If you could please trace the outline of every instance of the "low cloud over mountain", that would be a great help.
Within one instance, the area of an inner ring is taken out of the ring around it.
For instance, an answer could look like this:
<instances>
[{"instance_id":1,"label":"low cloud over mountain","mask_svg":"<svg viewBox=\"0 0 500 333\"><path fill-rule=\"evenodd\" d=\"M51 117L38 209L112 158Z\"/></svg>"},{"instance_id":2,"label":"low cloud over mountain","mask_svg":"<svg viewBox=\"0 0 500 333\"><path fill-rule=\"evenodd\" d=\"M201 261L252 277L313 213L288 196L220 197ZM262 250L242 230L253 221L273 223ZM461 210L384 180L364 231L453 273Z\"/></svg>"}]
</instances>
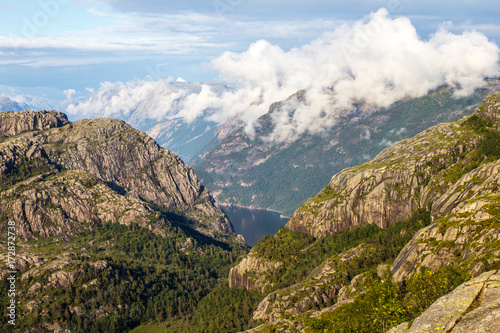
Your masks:
<instances>
[{"instance_id":1,"label":"low cloud over mountain","mask_svg":"<svg viewBox=\"0 0 500 333\"><path fill-rule=\"evenodd\" d=\"M120 117L127 117L146 99L154 101L142 114L149 119L163 120L167 117L183 118L188 123L201 116L220 123L231 117L238 117L246 123L248 132L252 133L258 117L266 113L271 103L284 99L301 89L307 89L305 102L285 104L272 115L276 126L270 139L280 141L291 140L306 132L316 133L334 125L339 117L357 103L364 103L376 106L387 106L405 97L419 97L444 84L455 87L457 96L467 95L483 84L484 77L498 76L498 47L477 31L466 31L460 34L450 33L450 26L444 25L427 40L421 39L409 19L404 17L391 17L386 9L381 9L357 22L343 25L300 47L285 50L264 40L255 41L246 51L240 53L226 52L209 64L220 73L220 78L229 88L211 84L189 84L175 83L170 80L137 80L125 83L105 83L88 98L72 101L66 110L69 114L82 116L97 115Z\"/></svg>"}]
</instances>

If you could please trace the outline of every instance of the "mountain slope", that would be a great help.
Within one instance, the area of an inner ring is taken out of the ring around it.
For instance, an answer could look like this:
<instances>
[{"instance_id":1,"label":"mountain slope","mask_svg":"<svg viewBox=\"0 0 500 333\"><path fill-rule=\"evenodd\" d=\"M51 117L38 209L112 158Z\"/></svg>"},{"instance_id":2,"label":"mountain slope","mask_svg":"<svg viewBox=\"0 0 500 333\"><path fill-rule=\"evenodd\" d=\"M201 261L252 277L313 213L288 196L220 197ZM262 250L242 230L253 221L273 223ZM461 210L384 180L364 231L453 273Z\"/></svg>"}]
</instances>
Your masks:
<instances>
[{"instance_id":1,"label":"mountain slope","mask_svg":"<svg viewBox=\"0 0 500 333\"><path fill-rule=\"evenodd\" d=\"M26 103L21 103L17 102L6 96L0 96L0 111L19 111L28 109L31 107Z\"/></svg>"},{"instance_id":2,"label":"mountain slope","mask_svg":"<svg viewBox=\"0 0 500 333\"><path fill-rule=\"evenodd\" d=\"M90 96L82 97L72 101L66 109L71 119L92 118L97 116L114 117L125 121L135 128L145 132L161 146L175 153L191 166L215 139L217 143L225 134L224 126L232 127L233 120L221 125L209 118L219 111L207 106L203 106L206 101L197 99L206 93L220 95L228 91L228 87L223 84L211 82L171 82L163 81L142 81L130 82L124 85L118 83L108 85Z\"/></svg>"},{"instance_id":3,"label":"mountain slope","mask_svg":"<svg viewBox=\"0 0 500 333\"><path fill-rule=\"evenodd\" d=\"M15 225L16 237L17 291L17 325L11 326L2 318L1 326L4 331L93 332L126 331L142 323L158 320L191 318L198 302L216 286L219 278L226 276L232 262L247 251L243 239L234 234L230 222L214 201L209 191L201 186L193 170L172 153L158 146L151 138L119 120L111 119L81 120L70 124L64 114L52 111L0 112L0 230L6 234L8 226ZM1 299L6 312L8 284L4 278L10 273L2 267ZM6 239L1 239L2 259L6 261L8 252Z\"/></svg>"},{"instance_id":4,"label":"mountain slope","mask_svg":"<svg viewBox=\"0 0 500 333\"><path fill-rule=\"evenodd\" d=\"M397 141L413 136L429 127L442 122L453 121L471 113L487 94L498 87L498 81L489 81L488 87L467 98L455 99L451 89L444 87L421 98L403 100L383 109L370 109L362 106L350 111L348 116L340 119L338 125L328 131L318 134L306 134L294 141L280 143L266 140L275 128L272 119L273 112L287 103L283 102L274 103L270 108L269 113L259 119L260 126L254 139L250 138L241 127L229 135L194 168L204 184L211 189L218 200L222 203L273 209L290 215L303 203L317 192L330 180L330 176L347 167L363 163ZM299 92L288 99L290 103L303 103L303 94Z\"/></svg>"},{"instance_id":5,"label":"mountain slope","mask_svg":"<svg viewBox=\"0 0 500 333\"><path fill-rule=\"evenodd\" d=\"M240 263L229 272L229 286L259 290L264 297L253 313L254 322L263 324L248 332L264 332L275 329L280 330L314 332L364 332L385 331L404 322L414 321L408 332L428 332L430 326L437 331L449 332L455 325L458 333L471 325L469 320L494 316L496 311L488 302L498 296L493 292L474 302L479 291L466 288L473 283L464 285L450 295L467 295L471 308L457 308L457 318L451 326L433 324L447 319L437 311L449 297L438 299L471 278L489 270L492 277L500 267L500 203L499 199L500 165L500 134L499 130L500 92L485 100L473 115L453 123L440 124L384 150L372 161L345 170L333 176L328 186L298 209L285 227L276 234L262 239ZM500 324L497 318L478 328L477 332L488 332L487 328ZM392 332L406 332L406 324L399 327ZM482 276L477 283L486 281L488 277Z\"/></svg>"},{"instance_id":6,"label":"mountain slope","mask_svg":"<svg viewBox=\"0 0 500 333\"><path fill-rule=\"evenodd\" d=\"M83 170L102 181L111 189L119 193L137 197L145 203L160 206L167 210L182 212L195 221L211 222L206 232L220 231L227 234L231 228L228 220L219 208L215 206L209 193L199 183L192 169L184 164L178 157L160 147L142 132L137 131L122 121L106 119L83 120L60 127L56 127L40 132L27 132L19 136L12 135L27 129L19 128L15 119L22 119L22 124L33 124L32 129L39 129L38 112L19 112L17 113L4 113L1 119L3 124L0 128L7 128L2 134L12 136L1 142L2 148L2 162L1 166L4 176L16 173L23 169L30 169L32 177L42 173L24 165L39 164L54 171L65 170ZM47 113L42 123L47 123L49 127L64 125L59 118L61 114Z\"/></svg>"}]
</instances>

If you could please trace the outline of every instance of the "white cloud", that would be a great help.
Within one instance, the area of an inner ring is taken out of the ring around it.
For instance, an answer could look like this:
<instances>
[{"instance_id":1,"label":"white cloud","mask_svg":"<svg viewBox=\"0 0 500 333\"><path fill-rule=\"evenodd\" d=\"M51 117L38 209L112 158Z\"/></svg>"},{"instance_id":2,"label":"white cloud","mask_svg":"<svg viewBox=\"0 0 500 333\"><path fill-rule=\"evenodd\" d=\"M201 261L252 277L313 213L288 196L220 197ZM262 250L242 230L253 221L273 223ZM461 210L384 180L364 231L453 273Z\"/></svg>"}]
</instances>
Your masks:
<instances>
[{"instance_id":1,"label":"white cloud","mask_svg":"<svg viewBox=\"0 0 500 333\"><path fill-rule=\"evenodd\" d=\"M177 53L184 52L184 47L188 47L188 41L174 43L169 39L140 39L108 38L84 37L77 38L69 37L54 37L32 38L10 37L0 36L0 48L15 49L68 49L90 51L124 51L128 52L135 51L166 53ZM195 42L193 39L189 41Z\"/></svg>"},{"instance_id":2,"label":"white cloud","mask_svg":"<svg viewBox=\"0 0 500 333\"><path fill-rule=\"evenodd\" d=\"M89 7L85 10L87 10L87 12L96 16L99 16L103 17L111 15L110 14L100 10L98 8L94 7Z\"/></svg>"},{"instance_id":3,"label":"white cloud","mask_svg":"<svg viewBox=\"0 0 500 333\"><path fill-rule=\"evenodd\" d=\"M108 115L129 113L140 104L143 99L161 93L156 105L163 106L150 109L151 117L158 119L168 114L190 121L210 110L209 120L223 122L229 118L238 117L246 123L248 132L252 133L257 118L267 112L271 103L282 100L302 89L307 89L306 103L290 100L272 113L272 118L277 128L269 139L280 141L293 140L305 132L316 133L332 126L358 102L373 106L387 106L402 98L422 96L441 85L446 84L455 87L457 96L467 95L483 84L483 77L499 74L497 62L499 49L483 35L474 31L466 31L460 34L453 34L444 27L440 29L427 41L420 39L409 18L390 18L386 9L382 9L354 23L343 25L300 47L287 51L262 39L250 45L247 51L239 53L225 52L210 64L220 73L220 79L230 85L233 89L221 89L209 84L202 85L197 89L185 90L164 81L151 82L138 80L124 84L103 84L98 92L88 100L69 107L68 112L79 112L83 110Z\"/></svg>"},{"instance_id":4,"label":"white cloud","mask_svg":"<svg viewBox=\"0 0 500 333\"><path fill-rule=\"evenodd\" d=\"M64 90L64 93L67 99L70 100L72 99L72 97L76 92L76 90L72 89L66 89L68 90Z\"/></svg>"},{"instance_id":5,"label":"white cloud","mask_svg":"<svg viewBox=\"0 0 500 333\"><path fill-rule=\"evenodd\" d=\"M283 140L292 139L306 131L317 132L333 125L339 117L356 102L362 102L376 106L387 106L405 97L418 97L441 85L446 84L457 88L456 96L469 95L474 89L482 85L484 77L498 74L498 47L483 35L474 31L467 31L459 35L453 34L443 28L439 30L427 41L421 40L408 18L390 18L386 10L382 9L353 24L346 24L332 32L328 32L319 38L304 46L285 52L280 48L263 41L256 42L244 53L225 53L214 62L214 66L221 72L222 77L240 83L247 92L261 88L264 104L246 109L245 114L261 115L271 102L282 99L302 88L308 88L307 97L308 105L291 103L272 115L277 126L272 139Z\"/></svg>"},{"instance_id":6,"label":"white cloud","mask_svg":"<svg viewBox=\"0 0 500 333\"><path fill-rule=\"evenodd\" d=\"M371 132L367 129L366 128L365 132L360 135L360 138L363 140L370 140L371 138Z\"/></svg>"},{"instance_id":7,"label":"white cloud","mask_svg":"<svg viewBox=\"0 0 500 333\"><path fill-rule=\"evenodd\" d=\"M107 117L126 118L130 116L135 112L135 116L138 116L159 121L169 117L183 117L187 120L193 120L200 115L197 111L185 106L182 111L182 115L179 115L181 107L180 102L187 99L192 95L202 96L200 84L194 83L188 83L180 81L174 82L170 79L158 81L150 80L141 80L137 79L126 83L118 82L106 82L102 83L98 91L94 93L89 97L83 98L73 101L67 106L66 111L68 114L80 117L87 117L100 116Z\"/></svg>"}]
</instances>

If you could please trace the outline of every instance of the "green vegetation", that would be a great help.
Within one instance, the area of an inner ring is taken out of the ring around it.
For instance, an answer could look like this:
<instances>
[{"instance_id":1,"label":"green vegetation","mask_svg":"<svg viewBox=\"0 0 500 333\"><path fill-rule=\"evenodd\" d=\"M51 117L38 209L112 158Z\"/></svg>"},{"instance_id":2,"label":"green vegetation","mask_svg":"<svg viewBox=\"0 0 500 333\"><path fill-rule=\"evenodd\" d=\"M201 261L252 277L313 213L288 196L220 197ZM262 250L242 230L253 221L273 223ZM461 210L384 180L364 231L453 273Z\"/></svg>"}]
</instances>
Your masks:
<instances>
[{"instance_id":1,"label":"green vegetation","mask_svg":"<svg viewBox=\"0 0 500 333\"><path fill-rule=\"evenodd\" d=\"M487 157L488 161L492 161L500 159L500 133L496 131L490 132L485 134L483 138L479 141L478 146L478 150L481 155Z\"/></svg>"},{"instance_id":2,"label":"green vegetation","mask_svg":"<svg viewBox=\"0 0 500 333\"><path fill-rule=\"evenodd\" d=\"M479 134L483 134L487 133L491 131L490 129L494 124L491 120L485 119L478 116L474 114L469 117L464 121L462 123L462 127L464 127L474 131L475 132Z\"/></svg>"},{"instance_id":3,"label":"green vegetation","mask_svg":"<svg viewBox=\"0 0 500 333\"><path fill-rule=\"evenodd\" d=\"M496 160L500 158L500 134L494 127L493 121L479 117L476 115L472 115L465 120L461 125L472 130L476 133L482 136L477 146L478 156L479 159L483 159L485 158L490 161Z\"/></svg>"},{"instance_id":4,"label":"green vegetation","mask_svg":"<svg viewBox=\"0 0 500 333\"><path fill-rule=\"evenodd\" d=\"M398 285L389 279L374 284L366 290L366 292L356 297L354 302L340 306L335 312L325 314L318 318L312 318L306 319L305 324L315 332L350 333L362 333L385 332L392 327L406 321L410 322L418 316L436 300L440 297L448 293L470 278L468 274L453 266L449 266L434 271L424 269L403 284Z\"/></svg>"},{"instance_id":5,"label":"green vegetation","mask_svg":"<svg viewBox=\"0 0 500 333\"><path fill-rule=\"evenodd\" d=\"M9 170L4 173L5 174L0 174L0 192L7 190L15 184L19 182L24 181L32 177L45 173L52 171L56 171L58 169L53 165L49 163L48 164L48 160L41 158L34 158L27 161L19 162Z\"/></svg>"},{"instance_id":6,"label":"green vegetation","mask_svg":"<svg viewBox=\"0 0 500 333\"><path fill-rule=\"evenodd\" d=\"M222 280L217 287L217 288L200 301L197 308L196 315L194 316L188 329L184 330L194 333L226 333L239 332L248 328L251 321L252 314L259 302L264 297L256 291L248 291L244 289L229 289L227 280Z\"/></svg>"},{"instance_id":7,"label":"green vegetation","mask_svg":"<svg viewBox=\"0 0 500 333\"><path fill-rule=\"evenodd\" d=\"M188 232L175 227L167 227L168 237L162 237L134 224L127 226L116 224L105 224L100 228L90 232L66 244L55 244L50 240L30 241L30 246L48 258L56 259L62 255L69 256L70 265L63 270L75 273L75 282L64 288L55 288L47 283L51 274L55 273L54 269L42 270L43 274L18 281L18 289L26 290L37 283L41 283L41 294L28 299L42 302L30 312L26 309L27 299L17 299L21 305L16 328L40 327L45 323L58 322L69 327L72 332L125 332L145 322L162 322L168 319L183 321L189 320L200 302L218 283L218 279L226 277L233 262L237 260L248 251L239 245L219 243L201 235L191 234L192 242L184 253L180 251L181 246L186 243ZM0 285L0 299L2 311L6 311L8 286L5 280ZM72 251L85 247L86 251L80 254ZM100 261L107 263L101 267L95 263ZM49 301L41 301L45 296L49 296Z\"/></svg>"},{"instance_id":8,"label":"green vegetation","mask_svg":"<svg viewBox=\"0 0 500 333\"><path fill-rule=\"evenodd\" d=\"M265 236L256 243L254 249L259 257L271 260L281 261L298 254L302 249L313 242L314 238L297 231L291 231L280 225L278 232L274 234Z\"/></svg>"},{"instance_id":9,"label":"green vegetation","mask_svg":"<svg viewBox=\"0 0 500 333\"><path fill-rule=\"evenodd\" d=\"M276 271L270 272L267 278L269 282L274 284L273 290L283 288L299 282L306 278L312 270L328 258L339 254L362 244L366 245L370 250L365 252L363 256L351 258L343 269L346 283L350 281L354 276L377 265L394 259L404 246L411 238L415 232L430 223L430 212L422 209L414 212L410 218L383 229L373 224L340 232L332 236L316 240L310 236L297 232L293 232L281 227L277 234L265 237L256 244L253 251L262 258L282 261L283 265Z\"/></svg>"}]
</instances>

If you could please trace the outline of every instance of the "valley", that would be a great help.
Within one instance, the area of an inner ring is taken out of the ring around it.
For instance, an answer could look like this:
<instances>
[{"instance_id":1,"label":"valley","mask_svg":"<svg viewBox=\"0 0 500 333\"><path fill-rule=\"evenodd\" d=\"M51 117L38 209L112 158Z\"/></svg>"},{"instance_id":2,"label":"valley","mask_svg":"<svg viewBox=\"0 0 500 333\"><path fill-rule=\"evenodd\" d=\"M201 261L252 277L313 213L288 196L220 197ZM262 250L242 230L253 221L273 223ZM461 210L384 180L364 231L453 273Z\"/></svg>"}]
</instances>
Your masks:
<instances>
[{"instance_id":1,"label":"valley","mask_svg":"<svg viewBox=\"0 0 500 333\"><path fill-rule=\"evenodd\" d=\"M276 125L272 119L273 115L281 108L285 108L290 101L284 101L273 104L267 114L258 119L260 126L255 138L251 138L242 128L237 129L227 136L194 168L203 183L212 190L217 200L222 203L276 210L289 216L309 198L319 192L334 174L345 168L361 164L375 157L379 152L398 141L411 137L430 127L442 122L454 121L472 113L486 95L498 89L500 83L496 80L490 80L485 88L466 98L454 98L452 90L448 87L442 87L424 97L399 101L386 108L372 108L359 106L340 119L337 125L329 130L316 134L306 133L292 141L278 142L266 139L273 131ZM288 100L300 99L299 94L294 94Z\"/></svg>"},{"instance_id":2,"label":"valley","mask_svg":"<svg viewBox=\"0 0 500 333\"><path fill-rule=\"evenodd\" d=\"M498 197L500 145L500 92L487 97L473 113L457 121L438 124L382 150L374 159L335 174L319 193L306 201L286 222L279 213L218 205L207 188L200 184L192 168L144 134L119 120L99 119L70 122L64 114L52 111L0 112L2 186L0 194L0 223L4 234L11 222L16 225L16 253L18 320L15 327L2 321L2 329L8 332L292 332L415 332L434 331L465 332L474 325L483 333L496 326L496 287L500 266ZM3 282L0 288L1 301L6 312L8 283ZM457 317L448 323L446 307ZM10 273L2 268L3 281ZM239 233L248 235L247 245Z\"/></svg>"}]
</instances>

